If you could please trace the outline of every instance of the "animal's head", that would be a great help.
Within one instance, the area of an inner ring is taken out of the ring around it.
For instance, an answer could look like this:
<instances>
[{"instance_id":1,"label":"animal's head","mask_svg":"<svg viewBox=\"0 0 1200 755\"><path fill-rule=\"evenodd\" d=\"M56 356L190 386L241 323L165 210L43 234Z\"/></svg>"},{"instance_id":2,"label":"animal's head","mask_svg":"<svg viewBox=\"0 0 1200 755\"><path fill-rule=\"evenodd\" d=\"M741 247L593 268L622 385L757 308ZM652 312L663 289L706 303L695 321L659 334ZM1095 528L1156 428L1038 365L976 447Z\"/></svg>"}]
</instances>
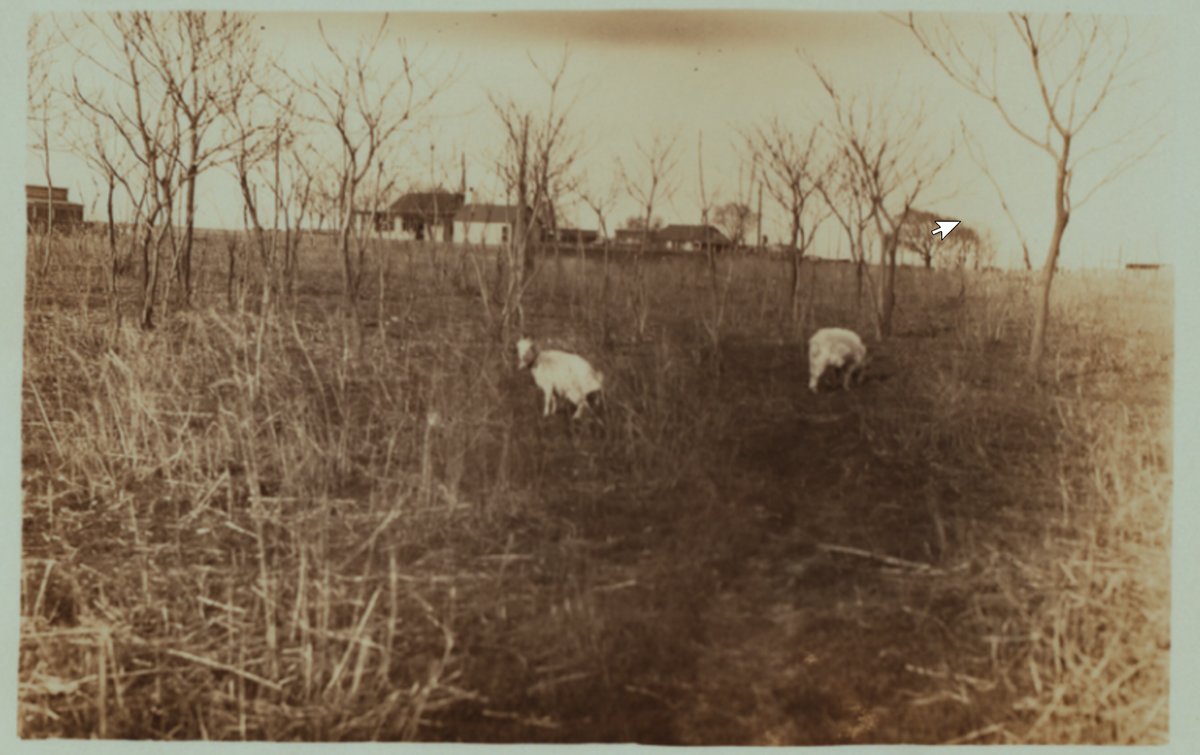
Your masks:
<instances>
[{"instance_id":1,"label":"animal's head","mask_svg":"<svg viewBox=\"0 0 1200 755\"><path fill-rule=\"evenodd\" d=\"M519 339L516 345L518 360L518 369L524 369L530 367L536 358L537 350L533 340L527 337Z\"/></svg>"}]
</instances>

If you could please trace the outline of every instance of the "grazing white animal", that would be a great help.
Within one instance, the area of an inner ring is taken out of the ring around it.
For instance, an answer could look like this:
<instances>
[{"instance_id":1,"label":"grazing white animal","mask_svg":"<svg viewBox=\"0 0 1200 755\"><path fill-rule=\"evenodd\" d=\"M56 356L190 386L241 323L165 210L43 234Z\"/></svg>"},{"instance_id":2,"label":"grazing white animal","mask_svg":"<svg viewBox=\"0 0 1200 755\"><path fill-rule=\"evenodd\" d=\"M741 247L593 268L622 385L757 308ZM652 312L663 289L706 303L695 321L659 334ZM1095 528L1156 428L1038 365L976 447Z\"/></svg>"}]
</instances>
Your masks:
<instances>
[{"instance_id":1,"label":"grazing white animal","mask_svg":"<svg viewBox=\"0 0 1200 755\"><path fill-rule=\"evenodd\" d=\"M842 328L825 328L816 332L809 341L810 376L809 387L810 391L817 392L820 379L827 369L834 368L842 371L843 389L848 389L852 377L860 380L866 365L867 351L861 339L855 332Z\"/></svg>"},{"instance_id":2,"label":"grazing white animal","mask_svg":"<svg viewBox=\"0 0 1200 755\"><path fill-rule=\"evenodd\" d=\"M579 419L588 404L589 397L602 391L604 376L583 358L575 354L556 350L539 350L531 338L522 338L517 342L518 368L529 370L535 381L544 394L544 416L550 416L557 408L556 398L561 396L577 408L572 418Z\"/></svg>"}]
</instances>

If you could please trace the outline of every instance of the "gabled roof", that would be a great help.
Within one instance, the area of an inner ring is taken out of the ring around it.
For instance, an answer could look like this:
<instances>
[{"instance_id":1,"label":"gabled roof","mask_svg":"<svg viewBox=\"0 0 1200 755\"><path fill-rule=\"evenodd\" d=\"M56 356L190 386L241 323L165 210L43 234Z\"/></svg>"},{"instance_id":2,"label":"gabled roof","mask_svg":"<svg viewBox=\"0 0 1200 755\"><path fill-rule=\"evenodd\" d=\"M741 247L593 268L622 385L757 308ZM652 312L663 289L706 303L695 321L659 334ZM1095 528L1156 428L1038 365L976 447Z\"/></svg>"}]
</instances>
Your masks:
<instances>
[{"instance_id":1,"label":"gabled roof","mask_svg":"<svg viewBox=\"0 0 1200 755\"><path fill-rule=\"evenodd\" d=\"M454 217L455 222L468 223L506 223L512 225L516 223L518 207L514 206L489 204L468 204L462 206L457 212Z\"/></svg>"},{"instance_id":2,"label":"gabled roof","mask_svg":"<svg viewBox=\"0 0 1200 755\"><path fill-rule=\"evenodd\" d=\"M676 224L669 225L655 233L655 240L662 242L704 242L714 244L729 244L730 242L718 229L710 225L686 225Z\"/></svg>"},{"instance_id":3,"label":"gabled roof","mask_svg":"<svg viewBox=\"0 0 1200 755\"><path fill-rule=\"evenodd\" d=\"M411 192L404 195L391 205L390 212L399 215L413 215L426 217L441 216L451 216L458 212L463 206L464 196L459 193L444 191L432 191L430 192Z\"/></svg>"}]
</instances>

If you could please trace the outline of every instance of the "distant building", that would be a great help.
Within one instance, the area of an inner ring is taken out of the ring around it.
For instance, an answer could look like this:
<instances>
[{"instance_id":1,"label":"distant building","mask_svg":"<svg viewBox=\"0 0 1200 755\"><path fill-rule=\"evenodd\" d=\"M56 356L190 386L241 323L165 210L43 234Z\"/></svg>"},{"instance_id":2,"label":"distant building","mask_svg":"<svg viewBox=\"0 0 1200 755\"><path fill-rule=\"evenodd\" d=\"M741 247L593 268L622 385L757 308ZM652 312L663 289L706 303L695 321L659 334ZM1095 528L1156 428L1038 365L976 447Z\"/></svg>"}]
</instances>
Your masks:
<instances>
[{"instance_id":1,"label":"distant building","mask_svg":"<svg viewBox=\"0 0 1200 755\"><path fill-rule=\"evenodd\" d=\"M691 225L675 224L647 232L643 229L618 229L615 234L616 245L633 246L640 245L644 239L647 246L657 250L684 252L715 250L724 251L732 248L732 242L713 225Z\"/></svg>"},{"instance_id":2,"label":"distant building","mask_svg":"<svg viewBox=\"0 0 1200 755\"><path fill-rule=\"evenodd\" d=\"M726 250L732 247L732 242L714 226L708 225L683 225L675 224L655 232L654 239L657 244L671 251L704 251L711 249L718 251Z\"/></svg>"},{"instance_id":3,"label":"distant building","mask_svg":"<svg viewBox=\"0 0 1200 755\"><path fill-rule=\"evenodd\" d=\"M655 244L655 231L650 231L648 235L645 229L635 228L625 228L616 230L614 240L616 244L626 246L640 245L644 239L649 246Z\"/></svg>"},{"instance_id":4,"label":"distant building","mask_svg":"<svg viewBox=\"0 0 1200 755\"><path fill-rule=\"evenodd\" d=\"M454 238L454 217L464 205L464 194L445 191L425 192L411 192L402 196L390 206L380 224L386 227L377 229L389 237L415 240L450 241Z\"/></svg>"},{"instance_id":5,"label":"distant building","mask_svg":"<svg viewBox=\"0 0 1200 755\"><path fill-rule=\"evenodd\" d=\"M571 228L557 228L557 238L560 243L576 245L587 245L595 243L599 240L599 232L596 230L590 230Z\"/></svg>"},{"instance_id":6,"label":"distant building","mask_svg":"<svg viewBox=\"0 0 1200 755\"><path fill-rule=\"evenodd\" d=\"M83 204L68 201L68 189L60 187L48 187L37 185L26 185L27 227L31 230L45 230L50 223L55 230L67 230L79 227L83 224Z\"/></svg>"},{"instance_id":7,"label":"distant building","mask_svg":"<svg viewBox=\"0 0 1200 755\"><path fill-rule=\"evenodd\" d=\"M514 206L489 204L468 204L461 207L454 217L454 238L461 242L481 244L486 246L505 244L510 241L517 218L518 208Z\"/></svg>"},{"instance_id":8,"label":"distant building","mask_svg":"<svg viewBox=\"0 0 1200 755\"><path fill-rule=\"evenodd\" d=\"M1159 270L1164 266L1160 263L1127 263L1125 267L1128 270Z\"/></svg>"}]
</instances>

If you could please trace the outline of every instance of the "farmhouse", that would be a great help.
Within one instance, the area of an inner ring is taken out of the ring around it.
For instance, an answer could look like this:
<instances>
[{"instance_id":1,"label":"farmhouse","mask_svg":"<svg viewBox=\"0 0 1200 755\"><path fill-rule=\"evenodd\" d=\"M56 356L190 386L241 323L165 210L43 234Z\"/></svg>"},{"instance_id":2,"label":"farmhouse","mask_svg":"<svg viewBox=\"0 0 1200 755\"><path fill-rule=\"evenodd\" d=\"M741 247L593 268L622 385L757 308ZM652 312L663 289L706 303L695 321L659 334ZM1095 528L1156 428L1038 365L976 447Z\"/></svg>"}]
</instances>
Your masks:
<instances>
[{"instance_id":1,"label":"farmhouse","mask_svg":"<svg viewBox=\"0 0 1200 755\"><path fill-rule=\"evenodd\" d=\"M385 232L389 237L415 240L450 241L454 238L454 217L464 204L464 194L445 191L408 192L391 205L386 214L393 227Z\"/></svg>"},{"instance_id":2,"label":"farmhouse","mask_svg":"<svg viewBox=\"0 0 1200 755\"><path fill-rule=\"evenodd\" d=\"M518 209L516 206L489 204L468 204L461 207L454 216L453 237L461 242L482 244L486 246L508 243L512 235L512 230L516 222Z\"/></svg>"},{"instance_id":3,"label":"farmhouse","mask_svg":"<svg viewBox=\"0 0 1200 755\"><path fill-rule=\"evenodd\" d=\"M710 225L676 225L670 225L654 234L654 239L656 243L672 251L701 251L710 249L721 251L729 249L733 244L718 229Z\"/></svg>"},{"instance_id":4,"label":"farmhouse","mask_svg":"<svg viewBox=\"0 0 1200 755\"><path fill-rule=\"evenodd\" d=\"M453 219L458 210L463 206L464 196L460 193L437 190L428 192L411 192L402 196L386 209L377 211L355 210L356 218L361 227L370 226L372 230L385 238L401 240L434 241L450 241L454 235Z\"/></svg>"},{"instance_id":5,"label":"farmhouse","mask_svg":"<svg viewBox=\"0 0 1200 755\"><path fill-rule=\"evenodd\" d=\"M37 185L26 185L27 225L30 230L45 230L49 220L55 230L66 230L80 226L83 222L83 204L68 201L68 189L60 187L48 187Z\"/></svg>"},{"instance_id":6,"label":"farmhouse","mask_svg":"<svg viewBox=\"0 0 1200 755\"><path fill-rule=\"evenodd\" d=\"M459 209L454 218L454 238L463 243L481 244L485 246L505 244L512 238L513 230L518 218L518 207L510 205L480 204L466 204ZM546 222L542 227L553 227L552 223ZM530 238L536 238L535 232L531 232ZM544 233L542 238L549 237Z\"/></svg>"}]
</instances>

